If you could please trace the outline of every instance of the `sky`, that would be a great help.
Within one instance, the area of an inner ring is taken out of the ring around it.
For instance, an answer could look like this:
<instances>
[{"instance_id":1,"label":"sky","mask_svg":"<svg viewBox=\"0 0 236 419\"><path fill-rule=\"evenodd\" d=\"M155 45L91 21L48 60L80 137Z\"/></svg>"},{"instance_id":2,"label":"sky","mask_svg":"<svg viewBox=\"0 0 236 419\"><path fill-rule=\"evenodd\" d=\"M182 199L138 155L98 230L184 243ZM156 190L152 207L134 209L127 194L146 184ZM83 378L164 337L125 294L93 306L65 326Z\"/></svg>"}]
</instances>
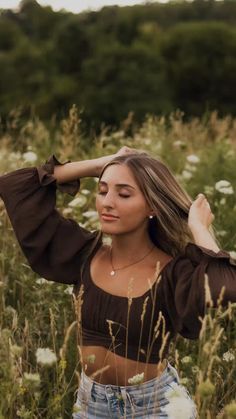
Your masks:
<instances>
[{"instance_id":1,"label":"sky","mask_svg":"<svg viewBox=\"0 0 236 419\"><path fill-rule=\"evenodd\" d=\"M37 0L40 5L44 6L49 5L55 10L65 9L71 11L75 13L79 13L86 10L98 10L104 6L115 5L124 6L128 5L132 6L136 4L145 4L146 0ZM5 8L10 9L16 9L21 1L17 0L0 0L0 10Z\"/></svg>"}]
</instances>

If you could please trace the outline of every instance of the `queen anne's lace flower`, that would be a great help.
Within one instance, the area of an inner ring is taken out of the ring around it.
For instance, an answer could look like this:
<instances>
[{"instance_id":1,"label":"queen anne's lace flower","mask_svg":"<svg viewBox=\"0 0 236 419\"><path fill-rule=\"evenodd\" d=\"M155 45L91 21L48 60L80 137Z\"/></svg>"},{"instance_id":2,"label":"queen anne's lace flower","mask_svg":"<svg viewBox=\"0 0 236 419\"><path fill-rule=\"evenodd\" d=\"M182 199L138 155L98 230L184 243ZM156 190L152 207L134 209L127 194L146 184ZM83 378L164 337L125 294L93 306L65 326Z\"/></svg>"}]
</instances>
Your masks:
<instances>
[{"instance_id":1,"label":"queen anne's lace flower","mask_svg":"<svg viewBox=\"0 0 236 419\"><path fill-rule=\"evenodd\" d=\"M170 419L188 419L193 416L196 411L196 408L194 403L188 395L184 387L178 384L172 384L173 388L169 389L165 394L165 396L169 403L163 408L164 411Z\"/></svg>"},{"instance_id":2,"label":"queen anne's lace flower","mask_svg":"<svg viewBox=\"0 0 236 419\"><path fill-rule=\"evenodd\" d=\"M36 352L36 357L37 363L42 365L45 366L50 366L54 364L57 360L56 354L49 348L38 348Z\"/></svg>"},{"instance_id":3,"label":"queen anne's lace flower","mask_svg":"<svg viewBox=\"0 0 236 419\"><path fill-rule=\"evenodd\" d=\"M32 151L28 151L24 153L23 154L22 156L25 161L26 162L33 163L38 160L37 154Z\"/></svg>"},{"instance_id":4,"label":"queen anne's lace flower","mask_svg":"<svg viewBox=\"0 0 236 419\"><path fill-rule=\"evenodd\" d=\"M144 378L144 372L140 373L142 374L138 374L128 379L128 383L133 384L131 385L136 384L141 384L139 383L143 382Z\"/></svg>"},{"instance_id":5,"label":"queen anne's lace flower","mask_svg":"<svg viewBox=\"0 0 236 419\"><path fill-rule=\"evenodd\" d=\"M235 358L235 356L232 351L228 350L230 351L225 352L223 355L223 357L222 357L224 361L229 362L234 360Z\"/></svg>"},{"instance_id":6,"label":"queen anne's lace flower","mask_svg":"<svg viewBox=\"0 0 236 419\"><path fill-rule=\"evenodd\" d=\"M221 181L216 182L215 187L216 190L221 193L226 194L232 194L234 193L233 188L229 181L223 180L219 180Z\"/></svg>"},{"instance_id":7,"label":"queen anne's lace flower","mask_svg":"<svg viewBox=\"0 0 236 419\"><path fill-rule=\"evenodd\" d=\"M192 154L193 155L188 155L187 158L187 160L189 163L196 164L200 162L200 158L196 155Z\"/></svg>"}]
</instances>

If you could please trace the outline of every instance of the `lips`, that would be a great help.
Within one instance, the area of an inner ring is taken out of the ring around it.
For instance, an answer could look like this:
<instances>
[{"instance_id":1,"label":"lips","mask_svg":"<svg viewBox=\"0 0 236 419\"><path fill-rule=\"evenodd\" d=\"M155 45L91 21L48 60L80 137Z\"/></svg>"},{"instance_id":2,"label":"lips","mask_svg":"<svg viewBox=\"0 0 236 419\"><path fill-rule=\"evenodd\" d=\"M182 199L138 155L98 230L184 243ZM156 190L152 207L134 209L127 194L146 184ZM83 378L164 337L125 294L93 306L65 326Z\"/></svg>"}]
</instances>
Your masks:
<instances>
[{"instance_id":1,"label":"lips","mask_svg":"<svg viewBox=\"0 0 236 419\"><path fill-rule=\"evenodd\" d=\"M113 219L117 219L120 217L115 216L110 214L102 213L102 216L108 218Z\"/></svg>"}]
</instances>

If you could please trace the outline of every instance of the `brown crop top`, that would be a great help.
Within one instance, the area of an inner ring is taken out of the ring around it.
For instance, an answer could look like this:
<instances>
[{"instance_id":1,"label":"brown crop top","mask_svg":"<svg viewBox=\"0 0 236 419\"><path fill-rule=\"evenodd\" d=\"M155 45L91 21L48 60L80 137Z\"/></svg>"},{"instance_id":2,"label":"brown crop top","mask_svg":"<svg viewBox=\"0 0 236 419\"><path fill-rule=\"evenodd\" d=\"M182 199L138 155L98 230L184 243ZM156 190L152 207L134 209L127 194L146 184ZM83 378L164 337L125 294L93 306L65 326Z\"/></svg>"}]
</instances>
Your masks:
<instances>
[{"instance_id":1,"label":"brown crop top","mask_svg":"<svg viewBox=\"0 0 236 419\"><path fill-rule=\"evenodd\" d=\"M104 346L119 355L144 362L155 363L167 356L169 341L179 333L186 338L193 339L198 337L201 326L199 316L203 316L205 311L205 274L207 274L213 303L215 307L222 287L225 286L223 304L227 305L228 301L236 302L236 263L227 252L222 250L217 253L191 243L186 244L185 252L172 259L163 269L160 277L144 295L132 299L127 323L128 307L128 298L112 295L98 287L92 280L90 273L90 261L95 253L102 244L101 238L88 258L83 257L84 251L90 249L100 231L89 232L72 219L64 218L56 209L56 187L75 196L81 184L79 180L65 184L57 184L53 174L55 164L61 164L53 155L45 164L37 168L33 167L20 169L0 177L0 195L4 201L10 219L18 241L33 271L46 279L67 284L74 284L74 290L76 294L82 282L84 286L82 313L82 345ZM114 337L112 341L111 331Z\"/></svg>"}]
</instances>

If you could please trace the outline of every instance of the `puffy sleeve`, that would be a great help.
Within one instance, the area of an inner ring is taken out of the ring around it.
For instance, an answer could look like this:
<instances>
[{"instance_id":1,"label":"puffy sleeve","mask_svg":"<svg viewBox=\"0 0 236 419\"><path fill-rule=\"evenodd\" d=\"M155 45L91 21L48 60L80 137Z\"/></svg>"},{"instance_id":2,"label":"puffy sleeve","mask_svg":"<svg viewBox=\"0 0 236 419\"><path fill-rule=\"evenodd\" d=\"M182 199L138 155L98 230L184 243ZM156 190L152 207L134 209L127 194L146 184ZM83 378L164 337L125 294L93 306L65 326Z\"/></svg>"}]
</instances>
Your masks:
<instances>
[{"instance_id":1,"label":"puffy sleeve","mask_svg":"<svg viewBox=\"0 0 236 419\"><path fill-rule=\"evenodd\" d=\"M11 172L0 177L0 195L3 200L17 239L32 269L41 276L49 280L69 284L74 284L78 281L80 268L82 260L82 254L86 247L91 245L97 235L98 231L92 232L85 229L73 220L62 216L55 207L56 205L56 188L75 196L80 186L80 179L75 181L59 185L53 175L55 165L61 165L55 156L51 156L43 166L24 168Z\"/></svg>"},{"instance_id":2,"label":"puffy sleeve","mask_svg":"<svg viewBox=\"0 0 236 419\"><path fill-rule=\"evenodd\" d=\"M223 297L221 301L222 306L227 306L228 302L236 302L236 261L232 259L227 251L221 250L216 253L213 251L189 242L184 254L171 261L166 281L163 282L164 286L164 294L165 302L171 322L175 331L187 338L192 339L198 338L201 327L201 322L198 316L203 317L211 299L213 308L217 308L217 303L223 287ZM206 286L206 278L208 284Z\"/></svg>"}]
</instances>

